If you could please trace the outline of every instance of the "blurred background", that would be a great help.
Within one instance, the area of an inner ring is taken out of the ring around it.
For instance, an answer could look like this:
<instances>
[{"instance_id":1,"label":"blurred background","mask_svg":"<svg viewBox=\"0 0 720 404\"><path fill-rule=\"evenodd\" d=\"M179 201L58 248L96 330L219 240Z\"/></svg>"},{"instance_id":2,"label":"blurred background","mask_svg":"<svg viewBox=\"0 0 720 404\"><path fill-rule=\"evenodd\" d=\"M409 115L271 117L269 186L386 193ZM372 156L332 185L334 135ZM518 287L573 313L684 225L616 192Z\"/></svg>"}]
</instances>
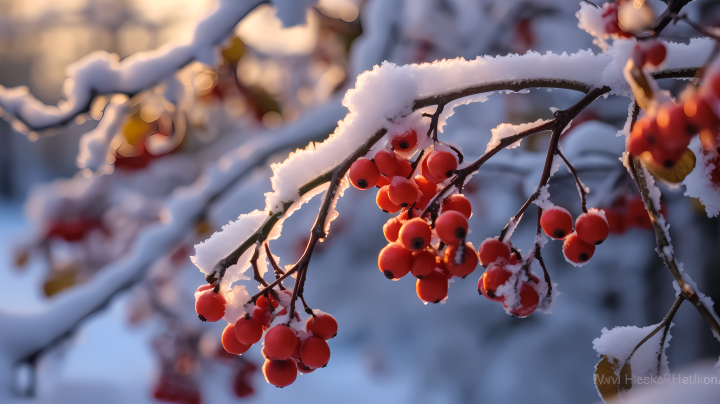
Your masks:
<instances>
[{"instance_id":1,"label":"blurred background","mask_svg":"<svg viewBox=\"0 0 720 404\"><path fill-rule=\"evenodd\" d=\"M271 5L260 5L244 18L217 50L217 64L190 63L177 74L182 95L172 100L164 83L130 97L130 111L113 141L105 176L77 169L78 140L96 126L110 97L97 96L89 110L63 126L22 134L0 120L0 312L30 319L52 310L57 302L83 290L102 271L132 255L147 228L178 219L164 217L165 207L185 187L200 181L211 166L246 145L269 144L253 168L227 183L144 265L140 275L88 311L90 315L68 325L73 331L12 366L5 383L14 387L15 401L45 403L150 403L165 379L200 395L204 403L248 403L290 398L302 401L362 403L368 402L457 403L538 400L560 403L590 403L599 400L591 379L598 359L591 343L605 327L658 324L674 300L671 276L654 251L655 241L632 181L617 157L624 151L624 138L615 136L627 118L628 99L601 98L576 119L560 143L591 190L588 205L609 210L622 219L588 265L576 269L564 261L558 242L551 242L542 254L561 293L552 315L537 314L518 320L477 294L479 272L450 284L449 300L443 305L424 305L416 296L412 278L389 283L377 270L376 255L385 243L381 225L391 217L375 208L374 193L349 189L337 205L340 216L312 259L305 295L310 305L336 316L339 335L329 342L333 355L327 368L302 376L289 388L277 389L263 380L258 346L238 358L224 356L218 342L223 325L198 322L193 309L193 292L205 279L189 259L195 245L241 214L264 208L264 193L271 190L269 164L282 161L294 148L325 139L346 112L339 102L360 73L384 61L402 64L513 53L600 51L577 25L577 0L320 0L297 27L284 28ZM47 105L61 103L68 65L93 52L107 51L121 58L191 39L195 25L217 5L214 0L0 0L0 86L23 86ZM538 135L487 163L464 191L474 207L469 240L475 244L496 235L533 191L541 172L548 136ZM462 146L468 160L484 153L491 129L504 122L517 124L553 117L549 107L566 108L581 97L575 92L542 90L523 94L492 94L487 102L457 107L441 137ZM718 218L707 218L699 201L682 196L682 189L661 189L678 258L707 295L720 300L720 263L714 251L720 241ZM694 309L685 304L677 314L668 353L671 369L719 357L720 347ZM283 264L296 262L305 246L320 203L317 197L286 221L282 237L270 245ZM580 211L574 180L563 167L551 180L552 201L576 214ZM720 24L720 4L711 0L697 0L685 8L691 18L706 27ZM514 235L515 245L525 252L532 247L536 220L532 209ZM660 38L685 43L697 34L686 26L669 26ZM21 322L0 324L0 333L17 337L43 330L25 329ZM677 95L686 83L666 80L660 84ZM665 5L657 0L649 2L659 13Z\"/></svg>"}]
</instances>

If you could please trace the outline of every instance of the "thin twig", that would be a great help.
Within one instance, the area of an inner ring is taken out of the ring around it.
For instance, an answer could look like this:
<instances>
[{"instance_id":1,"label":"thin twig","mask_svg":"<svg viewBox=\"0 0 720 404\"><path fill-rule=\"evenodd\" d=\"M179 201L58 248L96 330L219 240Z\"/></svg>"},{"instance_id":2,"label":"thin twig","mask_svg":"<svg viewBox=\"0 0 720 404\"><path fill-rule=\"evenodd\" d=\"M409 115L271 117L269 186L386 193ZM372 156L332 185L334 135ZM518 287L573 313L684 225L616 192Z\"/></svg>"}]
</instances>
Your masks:
<instances>
[{"instance_id":1,"label":"thin twig","mask_svg":"<svg viewBox=\"0 0 720 404\"><path fill-rule=\"evenodd\" d=\"M670 324L675 314L679 308L681 304L686 298L683 294L677 296L675 301L671 307L669 311L658 326L637 344L626 360L625 360L620 368L622 369L631 359L634 354L640 347L657 333L662 328L667 326L665 333L666 334ZM664 346L665 334L661 343L659 355L658 357L660 362L662 356L663 351L664 353ZM658 364L658 375L660 368L660 364Z\"/></svg>"},{"instance_id":2,"label":"thin twig","mask_svg":"<svg viewBox=\"0 0 720 404\"><path fill-rule=\"evenodd\" d=\"M567 166L571 172L575 179L580 196L581 200L582 212L587 213L588 212L586 206L586 192L584 186L580 180L577 172L573 165L569 162L560 150L556 150L556 154L560 156Z\"/></svg>"}]
</instances>

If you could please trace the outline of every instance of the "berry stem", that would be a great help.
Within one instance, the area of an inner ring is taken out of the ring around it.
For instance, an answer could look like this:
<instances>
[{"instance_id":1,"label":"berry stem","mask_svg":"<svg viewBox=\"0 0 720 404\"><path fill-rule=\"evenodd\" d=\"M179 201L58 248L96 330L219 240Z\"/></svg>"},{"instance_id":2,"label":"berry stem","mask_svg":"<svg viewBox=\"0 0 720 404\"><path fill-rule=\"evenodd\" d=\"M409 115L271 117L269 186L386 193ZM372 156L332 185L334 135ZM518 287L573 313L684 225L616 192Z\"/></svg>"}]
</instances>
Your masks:
<instances>
[{"instance_id":1,"label":"berry stem","mask_svg":"<svg viewBox=\"0 0 720 404\"><path fill-rule=\"evenodd\" d=\"M556 154L561 157L571 172L575 179L579 194L580 194L582 211L585 213L588 213L586 206L586 195L587 193L584 186L580 180L577 172L573 165L571 164L559 149L556 150Z\"/></svg>"},{"instance_id":2,"label":"berry stem","mask_svg":"<svg viewBox=\"0 0 720 404\"><path fill-rule=\"evenodd\" d=\"M277 279L286 273L281 269L275 260L271 252L269 247L269 243L265 242L265 248L266 254L270 263L273 268L276 278ZM279 286L281 290L285 290L285 287L280 282Z\"/></svg>"},{"instance_id":3,"label":"berry stem","mask_svg":"<svg viewBox=\"0 0 720 404\"><path fill-rule=\"evenodd\" d=\"M261 245L262 245L260 241L256 242L256 247L252 257L251 258L250 262L253 268L254 274L254 279L258 282L264 287L267 288L268 284L260 274L258 266L259 253ZM279 297L273 289L269 289L268 292L279 302Z\"/></svg>"}]
</instances>

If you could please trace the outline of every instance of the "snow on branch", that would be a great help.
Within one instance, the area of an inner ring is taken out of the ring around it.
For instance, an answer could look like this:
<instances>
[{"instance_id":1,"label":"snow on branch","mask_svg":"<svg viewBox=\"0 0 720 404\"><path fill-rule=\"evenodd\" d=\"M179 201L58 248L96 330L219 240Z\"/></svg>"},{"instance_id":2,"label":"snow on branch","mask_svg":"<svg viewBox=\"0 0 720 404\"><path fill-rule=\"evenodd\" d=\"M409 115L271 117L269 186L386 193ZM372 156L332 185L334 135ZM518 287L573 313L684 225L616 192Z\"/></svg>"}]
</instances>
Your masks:
<instances>
[{"instance_id":1,"label":"snow on branch","mask_svg":"<svg viewBox=\"0 0 720 404\"><path fill-rule=\"evenodd\" d=\"M256 243L279 237L280 229L272 230L304 202L312 190L330 181L330 176L353 155L362 156L376 143L383 145L380 133L385 128L401 125L413 111L434 105L445 106L448 102L473 95L497 91L517 91L540 87L564 88L589 93L593 89L608 89L600 93L630 94L624 88L622 70L627 54L619 53L597 55L590 51L581 51L573 55L529 52L524 55L513 55L494 57L485 56L469 61L460 58L427 64L398 66L387 62L359 75L355 87L346 93L342 104L350 111L326 141L318 144L314 143L293 153L282 163L272 165L273 173L272 180L273 192L266 194L266 206L264 211L242 216L197 246L193 262L206 274L217 273L222 278L231 266L229 279L239 279L238 271L242 272L249 267L250 247ZM693 69L703 61L697 57L668 59L667 67L671 69ZM231 287L231 282L223 281L220 286L226 291ZM238 247L231 251L228 242L233 239ZM673 45L673 49L690 48L686 45ZM616 57L624 57L623 62L615 62ZM618 82L607 82L608 78L617 78ZM709 52L710 44L701 43ZM478 101L483 101L486 97L474 97ZM263 221L259 220L263 214L267 218Z\"/></svg>"},{"instance_id":2,"label":"snow on branch","mask_svg":"<svg viewBox=\"0 0 720 404\"><path fill-rule=\"evenodd\" d=\"M166 210L169 221L148 225L138 236L127 255L103 268L88 282L78 286L54 299L39 312L17 314L0 311L0 317L14 332L0 333L0 356L12 359L12 363L22 360L43 350L74 330L78 323L91 314L99 310L117 293L141 280L147 269L166 252L178 244L211 203L254 169L275 153L322 137L325 129L331 126L344 112L337 103L331 103L325 107L303 117L295 123L274 132L273 136L258 135L224 156L216 163L205 168L203 175L192 185L176 190L166 201Z\"/></svg>"},{"instance_id":3,"label":"snow on branch","mask_svg":"<svg viewBox=\"0 0 720 404\"><path fill-rule=\"evenodd\" d=\"M57 106L43 104L32 95L26 87L7 88L0 86L0 110L7 119L14 121L14 128L24 132L41 130L68 123L76 116L88 110L94 97L103 94L125 94L130 96L160 83L191 62L196 61L210 65L216 64L217 53L214 47L221 44L230 34L239 21L257 6L266 2L265 0L219 0L217 7L203 20L199 22L189 43L169 44L156 50L138 53L120 61L118 55L100 51L92 52L67 67L68 77L65 82L64 89L66 100L61 101Z\"/></svg>"}]
</instances>

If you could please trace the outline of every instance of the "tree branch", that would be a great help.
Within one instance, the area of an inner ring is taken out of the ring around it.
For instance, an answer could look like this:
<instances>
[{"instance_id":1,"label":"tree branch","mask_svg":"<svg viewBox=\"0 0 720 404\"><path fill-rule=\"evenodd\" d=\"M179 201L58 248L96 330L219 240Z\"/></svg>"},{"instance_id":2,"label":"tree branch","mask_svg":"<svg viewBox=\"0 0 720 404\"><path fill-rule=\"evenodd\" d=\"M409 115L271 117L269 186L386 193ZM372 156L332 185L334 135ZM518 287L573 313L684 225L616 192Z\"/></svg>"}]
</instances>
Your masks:
<instances>
[{"instance_id":1,"label":"tree branch","mask_svg":"<svg viewBox=\"0 0 720 404\"><path fill-rule=\"evenodd\" d=\"M577 172L573 165L571 164L559 149L556 150L556 154L561 157L571 172L575 180L581 200L581 206L584 213L588 213L586 206L586 192L584 186L580 180Z\"/></svg>"}]
</instances>

